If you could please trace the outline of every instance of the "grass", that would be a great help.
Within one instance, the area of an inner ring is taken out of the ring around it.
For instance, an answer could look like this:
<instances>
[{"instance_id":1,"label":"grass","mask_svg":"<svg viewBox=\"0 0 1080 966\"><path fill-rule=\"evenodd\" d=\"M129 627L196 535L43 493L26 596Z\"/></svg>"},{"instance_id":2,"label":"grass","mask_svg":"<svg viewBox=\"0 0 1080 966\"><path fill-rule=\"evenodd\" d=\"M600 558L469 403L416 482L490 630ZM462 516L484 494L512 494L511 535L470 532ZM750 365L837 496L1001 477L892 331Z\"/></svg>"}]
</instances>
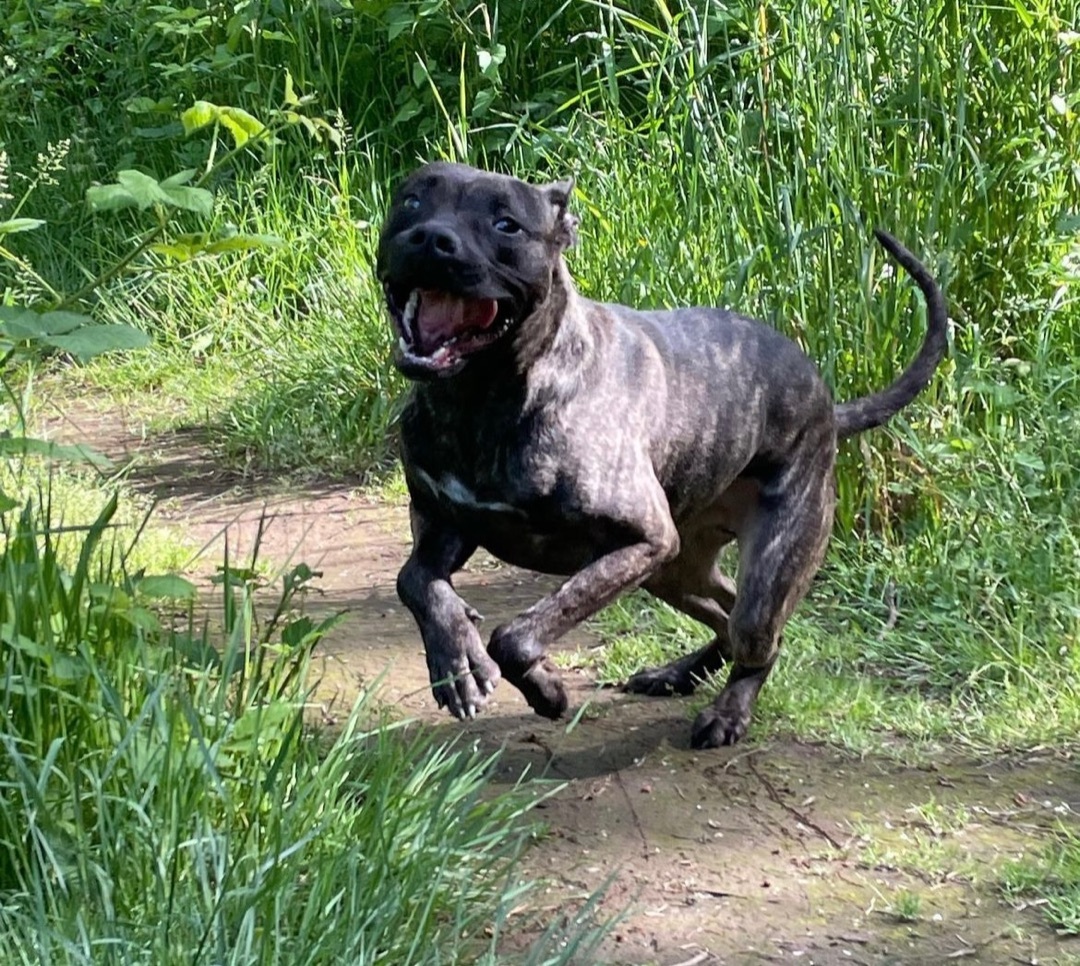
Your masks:
<instances>
[{"instance_id":1,"label":"grass","mask_svg":"<svg viewBox=\"0 0 1080 966\"><path fill-rule=\"evenodd\" d=\"M902 888L896 892L889 907L889 911L900 923L913 923L922 918L922 899L919 894Z\"/></svg>"},{"instance_id":2,"label":"grass","mask_svg":"<svg viewBox=\"0 0 1080 966\"><path fill-rule=\"evenodd\" d=\"M527 812L543 791L518 789L496 796L484 793L492 760L389 727L371 728L372 715L363 696L339 733L312 736L304 722L309 655L335 618L316 623L296 609L306 572L294 569L271 619L257 618L249 568L233 568L216 641L189 616L170 620L176 601L192 603L194 588L180 578L129 573L121 567L126 554L111 534L115 499L84 529L78 562L66 568L47 509L32 503L5 523L0 561L0 630L5 644L0 701L0 944L20 962L433 963L505 961L495 952L527 887L514 876L515 863L531 832ZM545 937L520 958L529 963L562 963L589 938L577 926Z\"/></svg>"},{"instance_id":3,"label":"grass","mask_svg":"<svg viewBox=\"0 0 1080 966\"><path fill-rule=\"evenodd\" d=\"M1028 855L1007 866L1001 874L1001 887L1007 900L1019 905L1027 901L1038 900L1046 918L1062 935L1080 935L1080 837L1074 831L1062 828L1057 839L1046 846L1035 855Z\"/></svg>"},{"instance_id":4,"label":"grass","mask_svg":"<svg viewBox=\"0 0 1080 966\"><path fill-rule=\"evenodd\" d=\"M873 595L862 587L867 567L851 557L827 570L786 631L780 662L762 693L751 738L760 741L776 735L828 741L860 753L897 754L925 759L946 748L961 746L980 751L1029 748L1045 743L1071 744L1080 720L1080 693L1072 662L1047 651L1045 640L1026 637L1022 630L970 625L964 613L941 615L917 602L905 603L896 627L889 627L889 609L881 598L894 592L891 575L884 577ZM606 646L570 657L574 663L591 665L599 680L616 683L645 666L654 666L702 645L707 636L699 624L639 593L618 601L593 621ZM701 689L686 711L695 714L722 686L722 676Z\"/></svg>"},{"instance_id":5,"label":"grass","mask_svg":"<svg viewBox=\"0 0 1080 966\"><path fill-rule=\"evenodd\" d=\"M301 94L319 98L303 109L341 137L317 143L290 127L268 149L250 147L208 181L216 196L210 219L182 213L165 232L273 236L277 244L185 261L147 251L85 304L99 321L135 322L155 337L151 348L54 375L73 396L90 388L124 400L153 398L153 426L207 425L220 460L261 472L363 477L401 489L389 463L402 383L392 371L372 259L388 185L422 157L455 156L539 180L575 174L582 227L571 265L585 295L643 305L730 304L770 321L801 342L843 399L888 383L922 338L923 312L910 283L888 272L869 228L887 226L925 257L946 285L953 321L951 358L927 393L888 429L844 446L839 458L839 518L828 564L788 632L783 659L762 698L756 735L784 733L827 740L861 751L903 746L927 755L946 745L1012 749L1073 742L1080 716L1080 452L1078 252L1078 3L769 2L484 3L251 5L248 19L208 6L205 16L135 0L99 5L14 2L0 16L0 219L41 218L46 224L0 231L0 303L44 307L122 260L158 212L89 213L84 189L134 166L162 178L182 169L208 170L230 143L220 131L182 134L176 113L202 97L270 119L284 99L286 69ZM597 625L609 640L597 673L617 679L701 640L698 628L636 596L609 610ZM93 520L88 505L64 495L63 519ZM1035 875L1048 896L1059 896L1058 873L1045 863Z\"/></svg>"}]
</instances>

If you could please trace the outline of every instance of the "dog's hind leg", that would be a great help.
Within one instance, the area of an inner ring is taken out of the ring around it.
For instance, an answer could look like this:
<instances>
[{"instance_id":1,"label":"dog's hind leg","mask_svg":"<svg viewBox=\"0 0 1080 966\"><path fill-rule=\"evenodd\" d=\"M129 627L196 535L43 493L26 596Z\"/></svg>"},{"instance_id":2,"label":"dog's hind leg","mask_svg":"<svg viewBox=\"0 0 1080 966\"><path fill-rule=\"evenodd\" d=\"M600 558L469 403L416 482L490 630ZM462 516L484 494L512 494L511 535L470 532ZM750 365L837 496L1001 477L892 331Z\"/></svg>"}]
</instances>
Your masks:
<instances>
[{"instance_id":1,"label":"dog's hind leg","mask_svg":"<svg viewBox=\"0 0 1080 966\"><path fill-rule=\"evenodd\" d=\"M712 533L703 538L684 537L680 554L643 585L650 593L710 628L715 636L708 644L663 666L646 669L635 674L624 685L624 691L652 696L689 695L702 682L732 659L728 625L729 614L735 602L735 584L719 570L715 560L721 548L731 539L731 535Z\"/></svg>"},{"instance_id":2,"label":"dog's hind leg","mask_svg":"<svg viewBox=\"0 0 1080 966\"><path fill-rule=\"evenodd\" d=\"M823 558L832 526L835 496L832 471L834 449L831 441L804 448L803 458L786 467L762 487L760 502L744 532L740 534L740 558L737 593L728 624L733 660L727 683L712 705L701 712L693 724L691 741L694 748L709 748L736 743L746 732L756 698L775 662L784 625L805 594Z\"/></svg>"},{"instance_id":3,"label":"dog's hind leg","mask_svg":"<svg viewBox=\"0 0 1080 966\"><path fill-rule=\"evenodd\" d=\"M398 596L413 614L422 635L433 692L437 703L459 718L472 717L484 704L500 678L499 668L488 655L475 625L480 616L456 592L450 582L451 575L461 568L476 549L476 544L467 541L451 527L423 515L412 505L410 511L414 543L412 553L397 577Z\"/></svg>"}]
</instances>

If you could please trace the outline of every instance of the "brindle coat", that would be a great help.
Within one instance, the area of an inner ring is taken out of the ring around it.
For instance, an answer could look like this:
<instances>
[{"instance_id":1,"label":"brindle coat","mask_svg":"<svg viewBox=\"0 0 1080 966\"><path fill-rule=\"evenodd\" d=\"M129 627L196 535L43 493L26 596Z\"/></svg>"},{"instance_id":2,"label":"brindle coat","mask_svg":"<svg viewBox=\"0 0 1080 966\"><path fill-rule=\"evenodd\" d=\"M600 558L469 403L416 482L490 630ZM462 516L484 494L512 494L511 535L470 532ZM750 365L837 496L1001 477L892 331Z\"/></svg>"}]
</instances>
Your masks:
<instances>
[{"instance_id":1,"label":"brindle coat","mask_svg":"<svg viewBox=\"0 0 1080 966\"><path fill-rule=\"evenodd\" d=\"M734 743L745 734L757 695L776 660L782 629L821 563L833 523L836 441L884 423L922 391L947 350L947 310L942 294L925 266L884 231L876 237L919 284L928 304L928 333L917 358L891 387L871 396L836 405L812 362L790 339L758 322L712 307L650 312L590 301L576 292L562 255L575 236L569 182L540 186L458 165L435 163L415 171L396 191L379 244L378 270L400 338L396 363L414 382L401 422L402 454L410 497L414 547L399 576L398 593L420 625L436 701L458 716L474 715L504 675L540 714L555 718L568 708L565 690L545 651L551 641L637 585L705 624L714 636L705 647L672 663L634 675L625 688L650 695L691 692L700 679L729 664L726 686L691 728L694 748ZM558 589L494 631L486 650L477 629L478 616L453 589L451 579L480 545L511 564L568 578ZM458 356L455 342L434 357L418 348L401 309L409 294L419 289L449 293L479 307L499 303L490 342ZM734 539L740 552L737 584L718 571L717 552Z\"/></svg>"}]
</instances>

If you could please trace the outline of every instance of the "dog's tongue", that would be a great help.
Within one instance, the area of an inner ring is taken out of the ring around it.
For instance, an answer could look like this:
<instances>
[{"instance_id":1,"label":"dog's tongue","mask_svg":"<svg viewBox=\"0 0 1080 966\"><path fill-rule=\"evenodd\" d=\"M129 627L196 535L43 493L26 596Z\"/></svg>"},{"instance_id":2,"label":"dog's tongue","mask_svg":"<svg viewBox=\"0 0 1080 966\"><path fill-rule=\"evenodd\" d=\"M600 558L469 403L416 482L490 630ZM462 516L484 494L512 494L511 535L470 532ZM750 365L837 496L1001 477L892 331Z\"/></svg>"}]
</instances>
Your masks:
<instances>
[{"instance_id":1,"label":"dog's tongue","mask_svg":"<svg viewBox=\"0 0 1080 966\"><path fill-rule=\"evenodd\" d=\"M434 351L441 343L468 330L486 329L494 322L498 311L498 303L492 299L472 299L459 297L443 292L425 290L421 292L416 323L418 339L424 352Z\"/></svg>"}]
</instances>

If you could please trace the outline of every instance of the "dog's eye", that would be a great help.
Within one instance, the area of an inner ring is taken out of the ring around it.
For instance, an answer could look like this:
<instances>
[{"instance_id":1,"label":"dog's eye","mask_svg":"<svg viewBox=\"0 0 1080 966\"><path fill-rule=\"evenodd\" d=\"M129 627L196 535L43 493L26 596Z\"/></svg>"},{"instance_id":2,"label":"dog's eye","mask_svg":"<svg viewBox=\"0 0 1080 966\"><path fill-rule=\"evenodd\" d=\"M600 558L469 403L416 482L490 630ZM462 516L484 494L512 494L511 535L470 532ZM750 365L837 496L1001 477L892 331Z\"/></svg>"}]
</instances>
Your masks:
<instances>
[{"instance_id":1,"label":"dog's eye","mask_svg":"<svg viewBox=\"0 0 1080 966\"><path fill-rule=\"evenodd\" d=\"M408 210L417 210L420 206L420 200L417 195L410 194L405 197L402 202L402 207Z\"/></svg>"},{"instance_id":2,"label":"dog's eye","mask_svg":"<svg viewBox=\"0 0 1080 966\"><path fill-rule=\"evenodd\" d=\"M504 234L513 235L519 233L522 229L521 225L517 223L513 218L503 216L493 223L496 230Z\"/></svg>"}]
</instances>

